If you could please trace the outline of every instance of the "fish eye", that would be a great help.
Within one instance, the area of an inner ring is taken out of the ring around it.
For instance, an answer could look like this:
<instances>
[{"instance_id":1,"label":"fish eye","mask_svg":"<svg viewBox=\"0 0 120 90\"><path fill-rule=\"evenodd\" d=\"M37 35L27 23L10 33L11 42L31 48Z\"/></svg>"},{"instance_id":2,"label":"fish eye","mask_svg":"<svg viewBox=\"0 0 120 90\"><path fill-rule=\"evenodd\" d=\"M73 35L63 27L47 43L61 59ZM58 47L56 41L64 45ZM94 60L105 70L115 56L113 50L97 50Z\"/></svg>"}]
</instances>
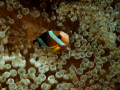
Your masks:
<instances>
[{"instance_id":1,"label":"fish eye","mask_svg":"<svg viewBox=\"0 0 120 90\"><path fill-rule=\"evenodd\" d=\"M60 39L62 38L60 35L56 36Z\"/></svg>"}]
</instances>

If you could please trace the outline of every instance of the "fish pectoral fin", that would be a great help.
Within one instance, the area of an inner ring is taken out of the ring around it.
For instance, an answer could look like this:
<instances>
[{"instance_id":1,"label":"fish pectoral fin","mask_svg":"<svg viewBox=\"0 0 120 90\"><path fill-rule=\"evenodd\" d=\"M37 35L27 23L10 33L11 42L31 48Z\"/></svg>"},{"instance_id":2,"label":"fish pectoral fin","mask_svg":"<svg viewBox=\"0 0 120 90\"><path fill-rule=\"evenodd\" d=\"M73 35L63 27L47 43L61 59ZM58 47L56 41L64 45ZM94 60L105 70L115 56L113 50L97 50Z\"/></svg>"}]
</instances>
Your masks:
<instances>
[{"instance_id":1,"label":"fish pectoral fin","mask_svg":"<svg viewBox=\"0 0 120 90\"><path fill-rule=\"evenodd\" d=\"M51 46L53 47L48 47L48 49L54 49L51 51L56 52L61 49L59 48L61 47L55 46Z\"/></svg>"},{"instance_id":2,"label":"fish pectoral fin","mask_svg":"<svg viewBox=\"0 0 120 90\"><path fill-rule=\"evenodd\" d=\"M51 46L53 47L48 47L49 49L53 49L57 47L55 46Z\"/></svg>"},{"instance_id":3,"label":"fish pectoral fin","mask_svg":"<svg viewBox=\"0 0 120 90\"><path fill-rule=\"evenodd\" d=\"M56 52L61 49L59 48L61 47L57 47L52 51Z\"/></svg>"}]
</instances>

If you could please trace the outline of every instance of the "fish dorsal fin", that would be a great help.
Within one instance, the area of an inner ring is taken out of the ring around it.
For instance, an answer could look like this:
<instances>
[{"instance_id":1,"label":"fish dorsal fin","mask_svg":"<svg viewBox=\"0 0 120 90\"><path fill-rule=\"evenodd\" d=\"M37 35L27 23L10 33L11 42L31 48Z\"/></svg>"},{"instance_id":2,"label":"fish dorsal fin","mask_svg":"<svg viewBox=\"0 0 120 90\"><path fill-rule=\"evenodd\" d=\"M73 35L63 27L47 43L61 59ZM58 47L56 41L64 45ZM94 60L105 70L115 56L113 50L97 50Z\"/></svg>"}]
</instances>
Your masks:
<instances>
[{"instance_id":1,"label":"fish dorsal fin","mask_svg":"<svg viewBox=\"0 0 120 90\"><path fill-rule=\"evenodd\" d=\"M62 40L58 38L53 32L54 31L48 31L50 37L60 45L63 46L67 45L63 42L64 41L60 41Z\"/></svg>"}]
</instances>

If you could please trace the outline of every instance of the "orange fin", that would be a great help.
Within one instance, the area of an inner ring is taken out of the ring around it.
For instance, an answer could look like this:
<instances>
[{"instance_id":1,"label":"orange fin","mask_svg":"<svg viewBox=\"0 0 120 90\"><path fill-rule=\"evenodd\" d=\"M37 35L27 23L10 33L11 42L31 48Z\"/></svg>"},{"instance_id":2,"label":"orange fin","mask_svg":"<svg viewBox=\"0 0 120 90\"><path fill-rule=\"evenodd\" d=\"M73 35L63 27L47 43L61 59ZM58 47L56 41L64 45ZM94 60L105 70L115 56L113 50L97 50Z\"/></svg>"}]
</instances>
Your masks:
<instances>
[{"instance_id":1,"label":"orange fin","mask_svg":"<svg viewBox=\"0 0 120 90\"><path fill-rule=\"evenodd\" d=\"M53 51L54 52L56 52L60 50L60 47L56 47Z\"/></svg>"},{"instance_id":2,"label":"orange fin","mask_svg":"<svg viewBox=\"0 0 120 90\"><path fill-rule=\"evenodd\" d=\"M52 46L47 48L52 49L56 48L56 46L55 46Z\"/></svg>"},{"instance_id":3,"label":"orange fin","mask_svg":"<svg viewBox=\"0 0 120 90\"><path fill-rule=\"evenodd\" d=\"M48 49L53 49L53 52L56 52L60 50L60 47L56 46L51 46L53 47L48 47Z\"/></svg>"},{"instance_id":4,"label":"orange fin","mask_svg":"<svg viewBox=\"0 0 120 90\"><path fill-rule=\"evenodd\" d=\"M30 39L27 40L30 42Z\"/></svg>"}]
</instances>

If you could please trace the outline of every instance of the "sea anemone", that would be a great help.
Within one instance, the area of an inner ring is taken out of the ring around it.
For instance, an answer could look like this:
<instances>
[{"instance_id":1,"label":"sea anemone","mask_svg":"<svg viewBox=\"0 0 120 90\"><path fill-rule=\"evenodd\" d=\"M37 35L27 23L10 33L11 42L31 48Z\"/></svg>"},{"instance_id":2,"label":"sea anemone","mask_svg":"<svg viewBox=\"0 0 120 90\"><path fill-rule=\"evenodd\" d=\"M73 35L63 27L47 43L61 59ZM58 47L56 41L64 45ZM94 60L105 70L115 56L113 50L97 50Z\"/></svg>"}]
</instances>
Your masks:
<instances>
[{"instance_id":1,"label":"sea anemone","mask_svg":"<svg viewBox=\"0 0 120 90\"><path fill-rule=\"evenodd\" d=\"M3 90L119 90L120 88L120 0L1 0L0 3L0 89ZM57 52L59 53L53 53L43 47L40 47L36 44L33 45L29 40L32 41L38 37L45 32L50 30L65 31L70 37L70 42L68 46L63 50Z\"/></svg>"}]
</instances>

